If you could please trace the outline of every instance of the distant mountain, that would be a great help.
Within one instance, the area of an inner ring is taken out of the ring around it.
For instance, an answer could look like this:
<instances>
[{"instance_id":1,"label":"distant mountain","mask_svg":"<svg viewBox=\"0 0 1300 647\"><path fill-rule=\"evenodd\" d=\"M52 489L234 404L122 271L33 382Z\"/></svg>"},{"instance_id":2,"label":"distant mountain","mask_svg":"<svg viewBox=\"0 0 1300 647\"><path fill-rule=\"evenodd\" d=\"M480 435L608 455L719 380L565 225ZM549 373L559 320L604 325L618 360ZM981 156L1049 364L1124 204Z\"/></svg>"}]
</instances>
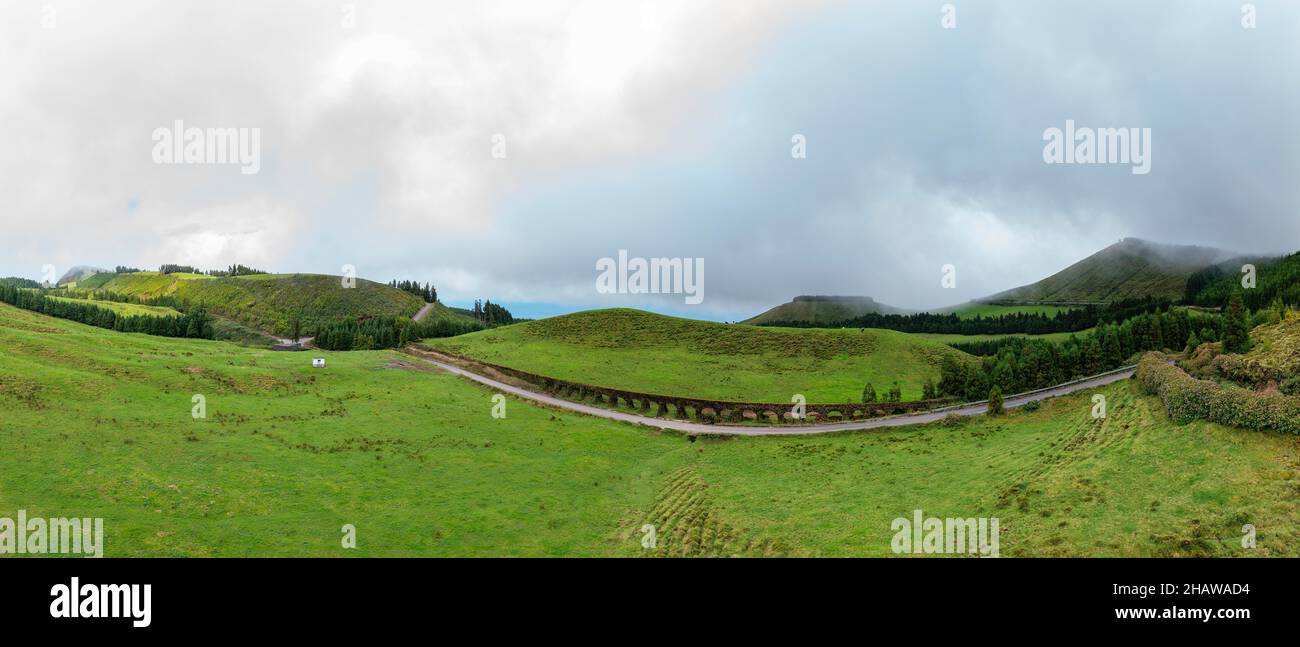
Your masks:
<instances>
[{"instance_id":1,"label":"distant mountain","mask_svg":"<svg viewBox=\"0 0 1300 647\"><path fill-rule=\"evenodd\" d=\"M833 323L855 318L869 313L890 314L901 314L907 311L876 302L869 296L837 296L803 295L795 297L792 301L775 307L741 323L750 324L760 324L772 322L788 322Z\"/></svg>"},{"instance_id":2,"label":"distant mountain","mask_svg":"<svg viewBox=\"0 0 1300 647\"><path fill-rule=\"evenodd\" d=\"M61 286L76 282L95 274L108 271L102 269L89 266L78 265L70 269L57 281L57 285Z\"/></svg>"},{"instance_id":3,"label":"distant mountain","mask_svg":"<svg viewBox=\"0 0 1300 647\"><path fill-rule=\"evenodd\" d=\"M1014 304L1029 303L1105 303L1129 298L1162 297L1177 300L1184 296L1187 280L1196 271L1236 256L1232 253L1217 248L1162 244L1135 238L1126 238L1038 282L1009 290L978 300L985 302Z\"/></svg>"}]
</instances>

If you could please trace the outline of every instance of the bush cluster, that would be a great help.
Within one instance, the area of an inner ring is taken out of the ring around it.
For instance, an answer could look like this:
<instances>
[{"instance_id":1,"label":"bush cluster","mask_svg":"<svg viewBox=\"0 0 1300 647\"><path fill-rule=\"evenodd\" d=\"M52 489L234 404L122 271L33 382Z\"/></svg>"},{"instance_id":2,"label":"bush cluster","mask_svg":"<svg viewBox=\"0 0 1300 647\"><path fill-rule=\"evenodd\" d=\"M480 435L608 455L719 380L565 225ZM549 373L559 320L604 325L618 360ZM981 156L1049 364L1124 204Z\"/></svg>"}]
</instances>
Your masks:
<instances>
[{"instance_id":1,"label":"bush cluster","mask_svg":"<svg viewBox=\"0 0 1300 647\"><path fill-rule=\"evenodd\" d=\"M1137 378L1145 391L1159 397L1173 420L1179 424L1197 420L1205 420L1248 429L1281 431L1285 433L1300 434L1300 398L1274 393L1261 393L1231 385L1221 385L1211 381L1194 378L1178 367L1168 364L1164 355L1157 353L1145 353L1138 365Z\"/></svg>"},{"instance_id":2,"label":"bush cluster","mask_svg":"<svg viewBox=\"0 0 1300 647\"><path fill-rule=\"evenodd\" d=\"M1214 358L1213 365L1216 372L1230 380L1244 384L1258 386L1273 382L1281 382L1288 378L1285 372L1279 369L1266 366L1257 361L1233 354L1221 354Z\"/></svg>"}]
</instances>

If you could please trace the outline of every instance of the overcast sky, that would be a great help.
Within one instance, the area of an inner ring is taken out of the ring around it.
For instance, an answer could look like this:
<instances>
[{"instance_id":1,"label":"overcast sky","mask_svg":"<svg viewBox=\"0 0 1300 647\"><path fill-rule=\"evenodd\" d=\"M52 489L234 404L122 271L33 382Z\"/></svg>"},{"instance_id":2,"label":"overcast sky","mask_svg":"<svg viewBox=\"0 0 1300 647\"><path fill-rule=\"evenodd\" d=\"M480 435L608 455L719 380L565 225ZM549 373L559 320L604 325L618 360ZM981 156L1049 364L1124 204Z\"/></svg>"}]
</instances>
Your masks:
<instances>
[{"instance_id":1,"label":"overcast sky","mask_svg":"<svg viewBox=\"0 0 1300 647\"><path fill-rule=\"evenodd\" d=\"M717 319L745 318L799 294L858 294L903 307L946 306L1037 280L1125 236L1249 251L1292 252L1300 243L1300 2L1253 2L1255 29L1245 29L1239 2L955 2L955 29L944 29L944 2L679 1L503 2L53 2L6 2L0 22L0 113L7 136L0 150L0 189L4 198L0 274L40 278L43 266L188 264L216 268L237 262L270 270L338 273L348 263L364 278L433 280L446 302L485 297L528 310L622 305ZM685 307L682 297L597 294L596 261L624 249L632 256L705 259L704 303ZM1087 127L1151 128L1151 173L1134 175L1129 166L1044 164L1043 133L1070 120ZM260 128L260 170L244 175L236 164L155 164L153 132L178 120L187 127ZM957 268L956 289L939 285L945 263ZM793 136L806 138L806 159L792 157ZM506 157L492 155L498 134Z\"/></svg>"}]
</instances>

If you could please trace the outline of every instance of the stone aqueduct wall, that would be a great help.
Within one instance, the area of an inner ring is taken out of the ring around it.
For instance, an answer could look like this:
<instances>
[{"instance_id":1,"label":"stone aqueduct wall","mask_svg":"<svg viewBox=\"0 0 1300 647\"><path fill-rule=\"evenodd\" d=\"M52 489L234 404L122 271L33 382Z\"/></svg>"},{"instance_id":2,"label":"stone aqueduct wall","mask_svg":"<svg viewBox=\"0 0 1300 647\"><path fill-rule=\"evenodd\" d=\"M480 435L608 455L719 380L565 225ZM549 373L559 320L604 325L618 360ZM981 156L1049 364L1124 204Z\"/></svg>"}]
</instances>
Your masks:
<instances>
[{"instance_id":1,"label":"stone aqueduct wall","mask_svg":"<svg viewBox=\"0 0 1300 647\"><path fill-rule=\"evenodd\" d=\"M682 419L694 419L700 422L762 420L769 422L796 422L792 414L793 403L768 403L736 402L671 396L607 388L554 378L489 363L441 350L436 353L451 357L464 364L481 366L533 385L553 396L577 402L591 402L616 407L620 407L620 401L644 415L658 417L671 416ZM920 411L952 403L951 398L919 401L830 404L805 404L807 421L847 420Z\"/></svg>"}]
</instances>

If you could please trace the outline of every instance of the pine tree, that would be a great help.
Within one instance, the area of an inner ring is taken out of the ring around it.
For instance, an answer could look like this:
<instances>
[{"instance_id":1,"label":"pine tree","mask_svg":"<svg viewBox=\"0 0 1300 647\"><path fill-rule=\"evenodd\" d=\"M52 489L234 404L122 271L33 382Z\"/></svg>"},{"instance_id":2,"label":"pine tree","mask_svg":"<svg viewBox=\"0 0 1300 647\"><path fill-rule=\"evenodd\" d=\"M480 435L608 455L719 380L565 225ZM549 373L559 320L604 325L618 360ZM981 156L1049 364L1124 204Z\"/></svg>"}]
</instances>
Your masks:
<instances>
[{"instance_id":1,"label":"pine tree","mask_svg":"<svg viewBox=\"0 0 1300 647\"><path fill-rule=\"evenodd\" d=\"M862 402L865 404L875 403L877 400L877 395L872 383L866 383L862 397Z\"/></svg>"},{"instance_id":2,"label":"pine tree","mask_svg":"<svg viewBox=\"0 0 1300 647\"><path fill-rule=\"evenodd\" d=\"M1245 353L1249 347L1249 328L1248 317L1240 295L1234 292L1230 298L1225 314L1225 329L1222 337L1224 345L1224 352L1237 353Z\"/></svg>"},{"instance_id":3,"label":"pine tree","mask_svg":"<svg viewBox=\"0 0 1300 647\"><path fill-rule=\"evenodd\" d=\"M1001 415L1004 411L1002 392L998 386L994 385L989 392L987 410L989 415L994 416Z\"/></svg>"}]
</instances>

